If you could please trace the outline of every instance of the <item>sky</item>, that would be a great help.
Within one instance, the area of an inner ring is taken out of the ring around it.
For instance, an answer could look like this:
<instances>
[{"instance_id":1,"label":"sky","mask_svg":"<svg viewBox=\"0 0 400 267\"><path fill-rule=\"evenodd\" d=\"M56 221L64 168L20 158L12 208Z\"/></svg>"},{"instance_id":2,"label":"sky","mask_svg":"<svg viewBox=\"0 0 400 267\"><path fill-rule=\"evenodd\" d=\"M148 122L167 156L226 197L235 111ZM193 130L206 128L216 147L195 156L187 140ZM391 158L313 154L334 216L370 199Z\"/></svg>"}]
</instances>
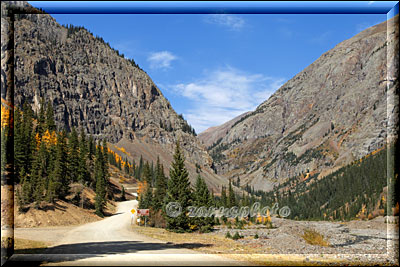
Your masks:
<instances>
[{"instance_id":1,"label":"sky","mask_svg":"<svg viewBox=\"0 0 400 267\"><path fill-rule=\"evenodd\" d=\"M245 112L253 110L286 82L340 42L350 38L364 29L386 20L386 14L337 15L275 14L89 14L52 14L60 24L71 24L85 27L95 35L100 36L113 47L117 49L128 58L132 58L142 69L146 71L178 114L182 114L195 129L199 133L210 127L219 125ZM366 4L375 4L367 1Z\"/></svg>"}]
</instances>

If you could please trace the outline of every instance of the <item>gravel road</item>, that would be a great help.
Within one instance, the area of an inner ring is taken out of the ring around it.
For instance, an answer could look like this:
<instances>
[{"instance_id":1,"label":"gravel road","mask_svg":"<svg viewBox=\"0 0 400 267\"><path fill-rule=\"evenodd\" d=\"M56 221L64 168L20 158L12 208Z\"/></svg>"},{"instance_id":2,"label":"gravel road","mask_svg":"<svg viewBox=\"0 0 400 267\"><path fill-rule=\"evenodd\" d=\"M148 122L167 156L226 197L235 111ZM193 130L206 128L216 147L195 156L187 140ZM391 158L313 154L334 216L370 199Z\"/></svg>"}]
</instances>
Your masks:
<instances>
[{"instance_id":1,"label":"gravel road","mask_svg":"<svg viewBox=\"0 0 400 267\"><path fill-rule=\"evenodd\" d=\"M130 210L137 207L137 200L120 202L116 214L103 220L76 227L21 228L15 229L15 237L33 240L50 242L53 245L40 254L14 254L11 259L12 262L23 261L29 261L47 265L162 265L183 265L187 266L206 265L248 265L248 262L236 261L218 255L214 255L197 253L192 250L177 247L162 241L144 236L134 232L131 228L130 225L132 219Z\"/></svg>"}]
</instances>

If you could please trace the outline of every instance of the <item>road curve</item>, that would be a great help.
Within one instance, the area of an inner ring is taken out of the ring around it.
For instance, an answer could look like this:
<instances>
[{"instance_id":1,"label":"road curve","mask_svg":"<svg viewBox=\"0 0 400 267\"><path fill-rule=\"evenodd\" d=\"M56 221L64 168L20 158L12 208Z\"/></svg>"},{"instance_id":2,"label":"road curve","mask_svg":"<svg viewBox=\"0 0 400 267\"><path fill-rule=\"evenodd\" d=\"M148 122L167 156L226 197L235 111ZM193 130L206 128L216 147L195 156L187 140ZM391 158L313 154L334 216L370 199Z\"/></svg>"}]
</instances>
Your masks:
<instances>
[{"instance_id":1,"label":"road curve","mask_svg":"<svg viewBox=\"0 0 400 267\"><path fill-rule=\"evenodd\" d=\"M11 259L12 262L23 261L28 261L39 262L44 265L128 265L150 266L154 265L165 266L183 265L185 266L208 265L212 266L219 265L245 265L249 264L248 262L236 261L216 255L198 253L192 250L177 247L162 241L138 234L131 229L130 224L132 219L130 210L137 207L137 200L120 202L116 214L103 220L87 224L73 228L60 237L60 240L53 246L45 250L44 254L14 254Z\"/></svg>"}]
</instances>

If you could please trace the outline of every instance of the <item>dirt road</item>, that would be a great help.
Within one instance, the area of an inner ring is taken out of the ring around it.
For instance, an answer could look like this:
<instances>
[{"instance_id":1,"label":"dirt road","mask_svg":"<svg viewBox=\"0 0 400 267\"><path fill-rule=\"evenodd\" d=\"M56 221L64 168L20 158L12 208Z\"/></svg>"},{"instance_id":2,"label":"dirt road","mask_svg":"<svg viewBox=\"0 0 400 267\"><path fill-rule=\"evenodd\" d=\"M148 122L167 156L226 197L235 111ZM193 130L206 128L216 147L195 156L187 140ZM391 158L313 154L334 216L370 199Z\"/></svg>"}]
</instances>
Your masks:
<instances>
[{"instance_id":1,"label":"dirt road","mask_svg":"<svg viewBox=\"0 0 400 267\"><path fill-rule=\"evenodd\" d=\"M248 262L235 261L217 255L203 254L155 239L150 238L139 234L132 230L130 224L132 219L130 210L137 207L137 200L132 200L119 203L118 210L116 214L103 220L76 227L48 228L42 229L40 228L16 229L15 234L16 238L23 238L33 240L52 242L54 245L40 252L42 254L14 254L11 259L12 262L23 261L33 261L45 265L161 265L165 266L172 265L248 265ZM193 244L200 246L203 244Z\"/></svg>"}]
</instances>

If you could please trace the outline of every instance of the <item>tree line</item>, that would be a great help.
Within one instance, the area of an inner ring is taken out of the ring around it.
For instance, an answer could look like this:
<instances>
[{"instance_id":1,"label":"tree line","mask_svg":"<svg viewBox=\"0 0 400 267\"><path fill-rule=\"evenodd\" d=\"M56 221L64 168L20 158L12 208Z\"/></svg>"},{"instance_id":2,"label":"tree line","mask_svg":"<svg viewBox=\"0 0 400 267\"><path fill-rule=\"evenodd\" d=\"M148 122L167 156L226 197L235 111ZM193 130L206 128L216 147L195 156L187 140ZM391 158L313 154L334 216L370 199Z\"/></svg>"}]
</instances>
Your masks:
<instances>
[{"instance_id":1,"label":"tree line","mask_svg":"<svg viewBox=\"0 0 400 267\"><path fill-rule=\"evenodd\" d=\"M28 206L33 203L35 208L39 208L42 201L53 203L58 199L65 200L70 193L70 185L77 182L96 191L95 206L97 215L103 216L106 203L109 182L107 140L96 142L92 136L88 137L83 129L78 133L74 127L68 132L64 129L58 130L54 119L54 111L51 103L46 104L43 98L40 103L40 109L36 114L26 101L21 109L15 107L14 124L14 157L15 181L18 186L16 194L20 210L24 210Z\"/></svg>"},{"instance_id":2,"label":"tree line","mask_svg":"<svg viewBox=\"0 0 400 267\"><path fill-rule=\"evenodd\" d=\"M290 219L307 220L350 220L358 218L372 218L377 210L382 215L391 214L394 207L398 201L395 197L395 194L388 193L386 197L383 193L384 188L390 183L393 189L397 183L397 176L388 176L387 168L388 158L388 147L372 153L337 170L321 179L317 179L319 173L312 174L307 180L301 180L297 176L292 178L276 187L270 192L255 191L249 190L258 197L263 205L277 202L281 206L288 206L291 210ZM392 197L392 207L387 208L387 197Z\"/></svg>"}]
</instances>

